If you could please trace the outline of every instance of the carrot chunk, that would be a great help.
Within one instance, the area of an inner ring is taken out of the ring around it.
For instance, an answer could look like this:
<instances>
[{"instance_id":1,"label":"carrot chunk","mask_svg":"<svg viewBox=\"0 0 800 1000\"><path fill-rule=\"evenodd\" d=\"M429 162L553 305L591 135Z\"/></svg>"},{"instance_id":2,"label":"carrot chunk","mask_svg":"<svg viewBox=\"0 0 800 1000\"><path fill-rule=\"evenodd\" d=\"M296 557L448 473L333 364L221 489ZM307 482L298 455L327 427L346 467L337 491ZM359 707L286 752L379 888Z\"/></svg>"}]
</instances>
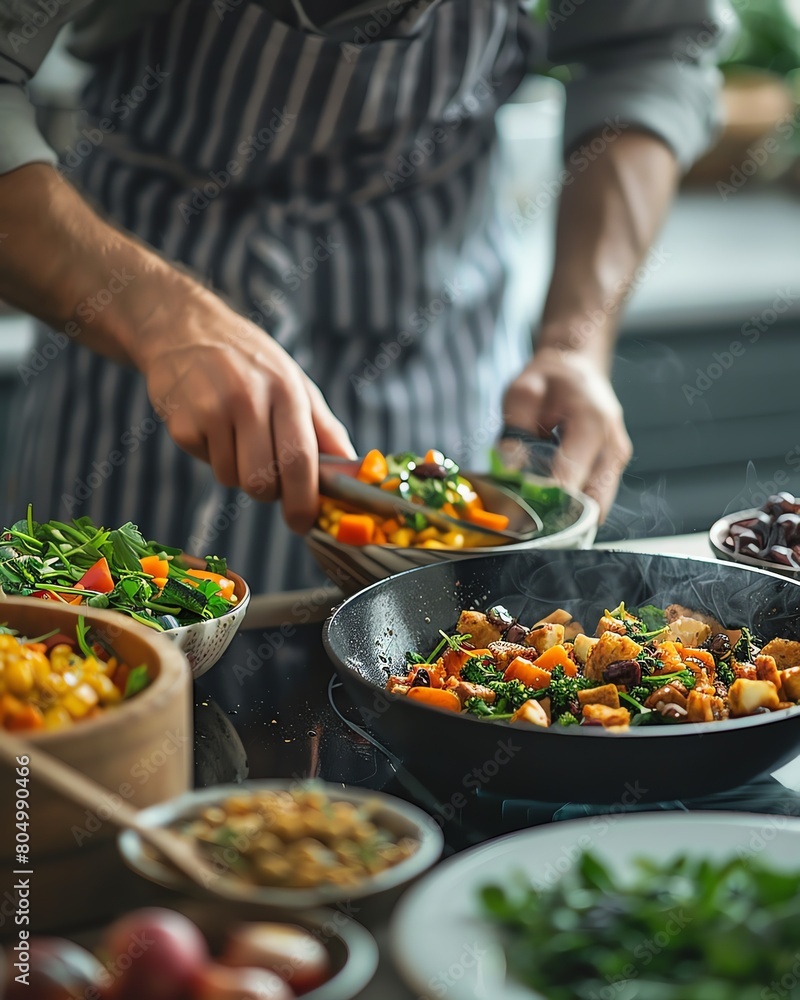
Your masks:
<instances>
[{"instance_id":1,"label":"carrot chunk","mask_svg":"<svg viewBox=\"0 0 800 1000\"><path fill-rule=\"evenodd\" d=\"M407 697L433 707L458 713L461 711L461 703L458 697L450 691L436 688L418 686L410 688Z\"/></svg>"},{"instance_id":2,"label":"carrot chunk","mask_svg":"<svg viewBox=\"0 0 800 1000\"><path fill-rule=\"evenodd\" d=\"M372 484L377 484L382 482L388 475L388 465L385 456L377 449L371 449L364 458L357 474L357 478L362 481Z\"/></svg>"},{"instance_id":3,"label":"carrot chunk","mask_svg":"<svg viewBox=\"0 0 800 1000\"><path fill-rule=\"evenodd\" d=\"M498 514L473 507L470 507L467 512L466 519L477 526L489 528L495 530L503 530L507 528L509 523L509 518L505 515Z\"/></svg>"},{"instance_id":4,"label":"carrot chunk","mask_svg":"<svg viewBox=\"0 0 800 1000\"><path fill-rule=\"evenodd\" d=\"M551 679L549 671L536 666L531 662L521 657L516 657L509 665L504 673L504 681L518 679L527 687L539 690L550 686Z\"/></svg>"},{"instance_id":5,"label":"carrot chunk","mask_svg":"<svg viewBox=\"0 0 800 1000\"><path fill-rule=\"evenodd\" d=\"M336 537L338 542L358 546L363 546L371 543L375 533L376 525L374 519L368 515L358 514L343 514L339 522Z\"/></svg>"},{"instance_id":6,"label":"carrot chunk","mask_svg":"<svg viewBox=\"0 0 800 1000\"><path fill-rule=\"evenodd\" d=\"M549 672L556 666L561 666L567 676L577 676L577 666L570 658L565 647L561 644L556 644L548 649L535 660L533 661L536 666Z\"/></svg>"}]
</instances>

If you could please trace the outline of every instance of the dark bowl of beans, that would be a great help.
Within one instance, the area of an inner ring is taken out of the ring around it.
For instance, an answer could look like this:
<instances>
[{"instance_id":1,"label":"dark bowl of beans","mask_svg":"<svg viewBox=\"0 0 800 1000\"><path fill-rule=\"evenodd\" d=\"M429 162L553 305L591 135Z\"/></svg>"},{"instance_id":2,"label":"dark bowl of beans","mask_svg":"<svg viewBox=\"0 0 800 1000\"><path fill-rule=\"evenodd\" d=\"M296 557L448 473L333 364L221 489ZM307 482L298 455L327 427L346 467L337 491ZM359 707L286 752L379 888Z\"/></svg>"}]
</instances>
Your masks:
<instances>
[{"instance_id":1,"label":"dark bowl of beans","mask_svg":"<svg viewBox=\"0 0 800 1000\"><path fill-rule=\"evenodd\" d=\"M716 558L766 570L800 580L800 501L786 491L769 497L762 506L729 514L719 519L710 529L709 540L711 548Z\"/></svg>"}]
</instances>

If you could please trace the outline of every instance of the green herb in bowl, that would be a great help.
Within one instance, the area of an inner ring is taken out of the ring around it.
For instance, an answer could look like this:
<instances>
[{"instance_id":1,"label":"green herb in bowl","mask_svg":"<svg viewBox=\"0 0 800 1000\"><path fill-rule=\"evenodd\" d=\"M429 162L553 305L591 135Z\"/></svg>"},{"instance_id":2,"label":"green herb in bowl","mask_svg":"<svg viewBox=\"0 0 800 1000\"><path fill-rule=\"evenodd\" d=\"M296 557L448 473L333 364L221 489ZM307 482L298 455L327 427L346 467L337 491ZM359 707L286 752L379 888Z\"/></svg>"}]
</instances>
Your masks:
<instances>
[{"instance_id":1,"label":"green herb in bowl","mask_svg":"<svg viewBox=\"0 0 800 1000\"><path fill-rule=\"evenodd\" d=\"M207 555L203 568L193 568L180 550L145 540L137 526L129 522L115 529L98 526L87 516L67 522L55 520L36 522L29 506L27 517L0 531L0 586L6 595L27 596L118 611L155 630L166 631L218 618L235 609L238 599L234 592L236 582L227 576L226 560Z\"/></svg>"},{"instance_id":2,"label":"green herb in bowl","mask_svg":"<svg viewBox=\"0 0 800 1000\"><path fill-rule=\"evenodd\" d=\"M480 894L485 914L503 928L510 974L549 1000L587 1000L607 996L622 1000L763 1000L773 995L800 997L796 978L792 989L770 995L768 987L796 964L800 918L800 869L786 874L738 857L722 863L691 856L671 862L632 860L629 877L619 878L588 852L554 887L541 892L529 886L510 889L487 885Z\"/></svg>"}]
</instances>

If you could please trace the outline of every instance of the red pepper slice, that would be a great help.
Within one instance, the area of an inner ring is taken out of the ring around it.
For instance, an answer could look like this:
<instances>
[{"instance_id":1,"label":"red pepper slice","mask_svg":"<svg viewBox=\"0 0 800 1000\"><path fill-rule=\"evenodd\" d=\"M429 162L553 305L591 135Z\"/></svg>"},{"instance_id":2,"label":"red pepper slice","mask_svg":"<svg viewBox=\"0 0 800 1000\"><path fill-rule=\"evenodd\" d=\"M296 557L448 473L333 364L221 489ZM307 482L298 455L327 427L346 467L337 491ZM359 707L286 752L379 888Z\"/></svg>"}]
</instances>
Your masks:
<instances>
[{"instance_id":1,"label":"red pepper slice","mask_svg":"<svg viewBox=\"0 0 800 1000\"><path fill-rule=\"evenodd\" d=\"M88 569L78 582L78 585L83 587L87 590L103 593L110 593L114 588L114 584L107 561L105 557L101 557L93 566Z\"/></svg>"}]
</instances>

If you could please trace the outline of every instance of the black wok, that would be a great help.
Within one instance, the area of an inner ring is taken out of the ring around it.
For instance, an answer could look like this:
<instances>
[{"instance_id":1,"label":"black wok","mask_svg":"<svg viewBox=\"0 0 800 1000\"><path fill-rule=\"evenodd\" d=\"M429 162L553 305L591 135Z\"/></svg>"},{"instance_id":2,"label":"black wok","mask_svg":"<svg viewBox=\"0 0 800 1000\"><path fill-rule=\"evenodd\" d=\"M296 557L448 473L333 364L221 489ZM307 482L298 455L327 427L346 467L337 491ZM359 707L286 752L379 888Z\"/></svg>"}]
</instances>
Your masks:
<instances>
[{"instance_id":1,"label":"black wok","mask_svg":"<svg viewBox=\"0 0 800 1000\"><path fill-rule=\"evenodd\" d=\"M800 584L778 575L723 563L677 557L589 550L585 551L516 552L424 566L377 583L346 600L332 615L324 627L325 647L367 727L428 787L449 802L478 788L499 795L553 802L572 801L610 805L697 797L733 788L800 755L800 708L724 722L637 727L617 735L592 727L538 729L481 721L469 716L443 712L383 691L388 673L402 671L406 649L428 652L438 643L438 629L452 630L461 609L503 604L528 624L557 607L565 607L591 631L605 608L624 602L628 605L679 603L714 614L726 627L750 626L764 640L779 636L800 640Z\"/></svg>"}]
</instances>

